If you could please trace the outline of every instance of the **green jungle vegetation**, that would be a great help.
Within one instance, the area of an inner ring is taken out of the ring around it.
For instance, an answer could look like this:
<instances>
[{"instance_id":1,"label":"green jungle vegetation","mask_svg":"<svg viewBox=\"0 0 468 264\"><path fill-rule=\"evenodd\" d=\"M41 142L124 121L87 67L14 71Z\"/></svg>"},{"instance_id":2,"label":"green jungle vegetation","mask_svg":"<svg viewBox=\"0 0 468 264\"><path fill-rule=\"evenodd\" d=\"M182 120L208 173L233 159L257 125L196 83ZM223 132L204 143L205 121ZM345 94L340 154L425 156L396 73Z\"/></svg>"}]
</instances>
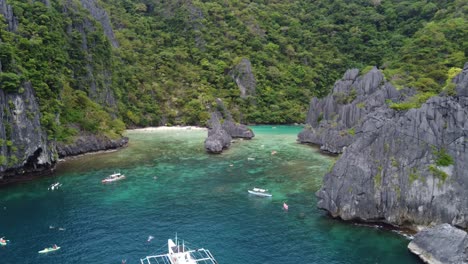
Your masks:
<instances>
[{"instance_id":1,"label":"green jungle vegetation","mask_svg":"<svg viewBox=\"0 0 468 264\"><path fill-rule=\"evenodd\" d=\"M443 91L453 95L453 86L448 82L468 60L468 6L465 0L315 0L212 0L50 0L49 8L40 1L26 0L7 0L19 22L17 32L8 32L6 22L0 26L0 87L9 93L21 92L21 82L32 81L41 109L43 126L47 129L49 138L62 141L68 140L80 130L117 136L127 127L168 124L173 125L204 125L209 117L208 109L217 97L222 98L237 120L247 123L303 123L311 96L325 96L346 70L355 67L365 70L374 65L383 70L388 80L398 87L415 87L420 93L404 105L392 105L396 109L403 110L418 106L423 99ZM242 58L250 59L257 85L255 94L241 99L239 89L229 73ZM107 11L119 46L113 46L105 34L102 25L82 6L81 2L95 2Z\"/></svg>"}]
</instances>

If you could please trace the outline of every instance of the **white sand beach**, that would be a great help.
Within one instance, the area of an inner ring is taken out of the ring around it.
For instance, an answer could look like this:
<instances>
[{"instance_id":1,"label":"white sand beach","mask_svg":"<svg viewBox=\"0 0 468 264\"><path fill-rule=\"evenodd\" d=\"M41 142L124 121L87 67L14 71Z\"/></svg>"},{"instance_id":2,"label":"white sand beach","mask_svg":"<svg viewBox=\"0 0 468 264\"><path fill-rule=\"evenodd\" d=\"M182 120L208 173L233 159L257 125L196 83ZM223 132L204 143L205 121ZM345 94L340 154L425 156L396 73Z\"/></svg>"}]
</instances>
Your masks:
<instances>
[{"instance_id":1,"label":"white sand beach","mask_svg":"<svg viewBox=\"0 0 468 264\"><path fill-rule=\"evenodd\" d=\"M133 131L138 132L142 132L161 131L171 131L190 130L206 130L208 129L203 127L189 126L161 126L159 127L151 127L132 129L128 129L127 132Z\"/></svg>"}]
</instances>

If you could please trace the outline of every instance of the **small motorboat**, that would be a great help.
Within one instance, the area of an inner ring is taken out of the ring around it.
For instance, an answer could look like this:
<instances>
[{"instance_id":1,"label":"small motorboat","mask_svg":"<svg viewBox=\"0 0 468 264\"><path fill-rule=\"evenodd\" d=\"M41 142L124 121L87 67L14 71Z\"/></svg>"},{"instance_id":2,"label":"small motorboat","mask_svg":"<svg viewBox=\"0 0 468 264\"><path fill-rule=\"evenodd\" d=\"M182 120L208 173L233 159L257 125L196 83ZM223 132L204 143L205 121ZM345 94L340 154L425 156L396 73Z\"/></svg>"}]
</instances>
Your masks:
<instances>
[{"instance_id":1,"label":"small motorboat","mask_svg":"<svg viewBox=\"0 0 468 264\"><path fill-rule=\"evenodd\" d=\"M115 173L114 171L114 173L110 175L101 181L102 183L106 183L118 181L126 178L125 175L124 175L119 172Z\"/></svg>"},{"instance_id":2,"label":"small motorboat","mask_svg":"<svg viewBox=\"0 0 468 264\"><path fill-rule=\"evenodd\" d=\"M264 197L272 197L272 194L269 193L268 190L259 188L253 188L252 190L248 190L248 193L259 196Z\"/></svg>"},{"instance_id":3,"label":"small motorboat","mask_svg":"<svg viewBox=\"0 0 468 264\"><path fill-rule=\"evenodd\" d=\"M57 189L63 185L58 182L53 184L48 188L48 190L52 190L52 191Z\"/></svg>"},{"instance_id":4,"label":"small motorboat","mask_svg":"<svg viewBox=\"0 0 468 264\"><path fill-rule=\"evenodd\" d=\"M55 244L54 246L46 248L40 251L37 252L40 254L42 254L51 252L56 251L60 249L60 247L56 246Z\"/></svg>"}]
</instances>

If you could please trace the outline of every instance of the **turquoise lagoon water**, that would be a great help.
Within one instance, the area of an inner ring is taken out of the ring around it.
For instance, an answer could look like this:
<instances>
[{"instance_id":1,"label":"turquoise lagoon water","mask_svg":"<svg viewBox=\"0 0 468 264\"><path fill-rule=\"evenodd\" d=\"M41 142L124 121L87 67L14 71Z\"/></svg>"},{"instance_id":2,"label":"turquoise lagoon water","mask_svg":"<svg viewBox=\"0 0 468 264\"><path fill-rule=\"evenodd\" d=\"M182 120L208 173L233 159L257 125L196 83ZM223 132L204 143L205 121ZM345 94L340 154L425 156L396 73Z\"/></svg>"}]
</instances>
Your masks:
<instances>
[{"instance_id":1,"label":"turquoise lagoon water","mask_svg":"<svg viewBox=\"0 0 468 264\"><path fill-rule=\"evenodd\" d=\"M129 131L130 143L128 148L115 152L90 155L62 162L53 176L0 189L0 235L12 240L9 245L0 248L0 263L121 263L123 258L129 263L136 263L147 255L166 251L167 239L175 236L187 240L186 246L209 248L220 264L350 263L421 263L405 249L409 241L396 233L375 228L358 226L331 219L322 211L317 209L314 193L319 188L323 176L331 165L333 158L322 155L314 148L296 143L296 136L301 128L297 126L253 126L256 137L249 141L236 141L231 149L220 155L205 154L203 143L207 132L198 130L158 131L145 132ZM273 192L273 198L259 198L248 195L247 190L253 186L267 188ZM99 181L118 169L128 177L124 181L103 185ZM36 252L55 243L62 247L59 251L43 255ZM63 184L59 190L49 191L48 186L57 181ZM289 204L289 212L282 211L283 200ZM155 236L152 241L146 242L149 235Z\"/></svg>"}]
</instances>

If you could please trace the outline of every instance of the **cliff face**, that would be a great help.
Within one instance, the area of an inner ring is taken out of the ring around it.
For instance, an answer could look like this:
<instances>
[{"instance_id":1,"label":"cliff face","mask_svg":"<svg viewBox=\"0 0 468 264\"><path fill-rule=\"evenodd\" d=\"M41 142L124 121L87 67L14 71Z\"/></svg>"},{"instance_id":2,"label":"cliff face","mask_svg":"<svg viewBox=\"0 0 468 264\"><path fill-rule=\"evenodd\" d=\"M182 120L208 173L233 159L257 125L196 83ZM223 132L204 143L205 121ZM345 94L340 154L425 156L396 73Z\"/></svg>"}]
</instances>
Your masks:
<instances>
[{"instance_id":1,"label":"cliff face","mask_svg":"<svg viewBox=\"0 0 468 264\"><path fill-rule=\"evenodd\" d=\"M348 70L344 75L342 79L336 82L332 93L323 99L312 98L306 122L307 126L298 136L298 140L302 143L310 143L320 145L322 150L331 153L341 153L345 147L352 143L355 139L357 134L361 133L360 128L364 117L380 108L387 109L386 100L398 101L404 94L399 92L389 83L384 82L384 75L375 68L363 76L358 76L359 72L357 69Z\"/></svg>"},{"instance_id":2,"label":"cliff face","mask_svg":"<svg viewBox=\"0 0 468 264\"><path fill-rule=\"evenodd\" d=\"M109 108L113 112L117 112L116 102L113 90L111 88L112 82L111 58L111 48L107 44L107 40L114 48L119 46L114 34L107 12L97 4L95 0L80 0L81 5L71 2L64 6L63 12L66 16L71 18L72 23L67 25L67 33L73 40L74 50L71 55L75 59L81 62L77 65L71 65L75 81L73 83L74 88L85 91L92 100ZM83 13L89 13L89 16L81 16L83 7L86 11ZM103 33L107 38L102 39L100 35Z\"/></svg>"},{"instance_id":3,"label":"cliff face","mask_svg":"<svg viewBox=\"0 0 468 264\"><path fill-rule=\"evenodd\" d=\"M56 160L53 147L48 144L46 132L42 130L40 122L40 114L39 109L32 87L30 83L25 83L22 88L22 92L19 93L7 94L0 88L0 143L0 178L4 181L9 181L13 176L32 173L41 173L53 168Z\"/></svg>"},{"instance_id":4,"label":"cliff face","mask_svg":"<svg viewBox=\"0 0 468 264\"><path fill-rule=\"evenodd\" d=\"M122 138L113 140L103 136L88 134L76 137L73 143L69 144L59 143L54 142L47 139L47 134L43 129L40 122L40 110L31 84L27 82L22 85L19 92L15 93L7 93L0 89L0 184L12 182L38 175L50 174L53 170L58 159L59 158L103 150L114 149L126 146L128 138Z\"/></svg>"},{"instance_id":5,"label":"cliff face","mask_svg":"<svg viewBox=\"0 0 468 264\"><path fill-rule=\"evenodd\" d=\"M54 165L56 160L53 149L47 140L47 134L42 128L40 122L40 110L31 83L26 82L21 85L17 92L10 92L0 89L0 182L6 182L11 181L14 176L32 173L43 173L49 171ZM13 32L17 30L18 24L18 19L14 16L13 11L11 6L6 4L6 0L0 0L0 15L3 15L8 25L7 30ZM0 59L0 73L2 73L2 63Z\"/></svg>"},{"instance_id":6,"label":"cliff face","mask_svg":"<svg viewBox=\"0 0 468 264\"><path fill-rule=\"evenodd\" d=\"M360 117L355 130L355 138L338 147L350 145L343 149L343 153L331 171L324 177L323 186L317 193L319 199L318 206L330 212L332 216L347 220L356 219L367 221L380 221L400 225L426 225L436 223L449 223L464 228L468 228L468 170L466 166L468 159L467 145L468 127L468 98L464 95L468 88L466 75L468 71L467 67L454 81L457 85L458 96L449 97L434 97L430 99L418 109L412 109L405 112L397 112L384 105L375 108ZM338 120L342 127L356 123L346 121L353 108L349 106L351 110L339 112ZM365 104L374 102L374 94L370 95L369 100L364 100ZM396 91L386 98L402 97ZM384 84L379 90L388 91L389 84ZM306 133L316 136L313 129L309 129ZM333 135L325 138L333 142ZM328 133L325 128L321 133Z\"/></svg>"},{"instance_id":7,"label":"cliff face","mask_svg":"<svg viewBox=\"0 0 468 264\"><path fill-rule=\"evenodd\" d=\"M74 142L70 144L56 143L53 139L49 139L46 130L41 122L41 114L40 101L36 95L34 86L27 80L25 74L19 70L13 56L7 57L0 64L0 95L0 184L12 182L33 176L51 173L59 157L69 156L102 150L118 148L126 145L128 138L112 140L104 136L100 136L82 132L80 137L74 137ZM111 88L110 55L110 46L106 46L107 40L100 40L97 36L100 31L98 21L111 42L115 41L107 14L104 10L99 8L93 0L82 1L81 5L71 1L64 3L60 11L63 16L70 19L63 36L70 39L72 51L68 54L70 58L81 63L66 65L73 71L72 84L74 88L88 92L89 96L96 102L107 107L112 112L116 112L116 103ZM13 8L4 0L0 0L0 18L4 18L8 25L7 30L14 34L22 26L13 12ZM16 76L18 85L13 88L12 81L4 76ZM82 16L85 7L98 22L87 16ZM54 112L53 117L56 123L60 122L60 112ZM48 0L41 1L47 9L53 8ZM44 93L44 86L37 91Z\"/></svg>"}]
</instances>

